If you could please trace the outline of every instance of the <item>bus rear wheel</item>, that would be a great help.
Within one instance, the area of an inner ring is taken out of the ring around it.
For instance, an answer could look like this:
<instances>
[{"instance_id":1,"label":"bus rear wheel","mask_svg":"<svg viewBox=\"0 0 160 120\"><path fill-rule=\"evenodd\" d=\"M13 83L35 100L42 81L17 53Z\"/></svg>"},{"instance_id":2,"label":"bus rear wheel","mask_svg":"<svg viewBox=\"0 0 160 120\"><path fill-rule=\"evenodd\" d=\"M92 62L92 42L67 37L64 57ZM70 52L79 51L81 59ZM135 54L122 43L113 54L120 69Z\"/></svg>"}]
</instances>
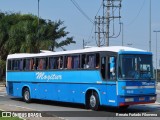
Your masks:
<instances>
[{"instance_id":1,"label":"bus rear wheel","mask_svg":"<svg viewBox=\"0 0 160 120\"><path fill-rule=\"evenodd\" d=\"M88 98L88 102L87 102L90 109L94 110L98 110L100 106L99 97L97 93L98 92L94 92L90 94Z\"/></svg>"},{"instance_id":2,"label":"bus rear wheel","mask_svg":"<svg viewBox=\"0 0 160 120\"><path fill-rule=\"evenodd\" d=\"M29 88L24 88L23 93L23 100L27 103L31 102L30 93Z\"/></svg>"}]
</instances>

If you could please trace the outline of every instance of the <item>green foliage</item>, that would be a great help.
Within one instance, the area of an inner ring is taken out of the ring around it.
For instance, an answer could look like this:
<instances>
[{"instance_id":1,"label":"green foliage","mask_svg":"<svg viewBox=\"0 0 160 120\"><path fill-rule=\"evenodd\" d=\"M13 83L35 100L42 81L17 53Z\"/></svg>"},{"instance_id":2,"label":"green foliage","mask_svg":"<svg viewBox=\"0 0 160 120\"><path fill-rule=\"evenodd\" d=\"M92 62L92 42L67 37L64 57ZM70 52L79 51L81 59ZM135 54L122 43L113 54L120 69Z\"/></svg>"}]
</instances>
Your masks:
<instances>
[{"instance_id":1,"label":"green foliage","mask_svg":"<svg viewBox=\"0 0 160 120\"><path fill-rule=\"evenodd\" d=\"M0 81L1 81L5 70L6 62L5 61L0 59Z\"/></svg>"},{"instance_id":2,"label":"green foliage","mask_svg":"<svg viewBox=\"0 0 160 120\"><path fill-rule=\"evenodd\" d=\"M0 68L5 68L6 64L6 62L5 61L0 59Z\"/></svg>"},{"instance_id":3,"label":"green foliage","mask_svg":"<svg viewBox=\"0 0 160 120\"><path fill-rule=\"evenodd\" d=\"M39 19L39 26L38 23L38 18L35 16L30 14L24 15L23 15L19 13L1 13L0 11L0 56L2 60L6 60L7 55L10 54L23 52L24 53L36 53L40 51L42 49L48 49L54 51L55 48L63 47L75 42L72 37L68 37L66 36L70 33L65 31L66 27L63 26L63 22L59 20L54 22L49 20L50 21L47 21L43 19Z\"/></svg>"},{"instance_id":4,"label":"green foliage","mask_svg":"<svg viewBox=\"0 0 160 120\"><path fill-rule=\"evenodd\" d=\"M4 74L5 68L5 61L7 57L8 54L21 53L38 53L41 49L49 50L47 49L54 51L55 48L63 47L75 42L72 37L68 37L66 36L70 33L65 31L66 27L63 26L63 22L59 20L54 22L50 20L48 21L47 21L43 19L39 19L39 25L38 22L38 18L35 16L30 14L24 15L23 15L19 13L4 13L0 12L0 75Z\"/></svg>"}]
</instances>

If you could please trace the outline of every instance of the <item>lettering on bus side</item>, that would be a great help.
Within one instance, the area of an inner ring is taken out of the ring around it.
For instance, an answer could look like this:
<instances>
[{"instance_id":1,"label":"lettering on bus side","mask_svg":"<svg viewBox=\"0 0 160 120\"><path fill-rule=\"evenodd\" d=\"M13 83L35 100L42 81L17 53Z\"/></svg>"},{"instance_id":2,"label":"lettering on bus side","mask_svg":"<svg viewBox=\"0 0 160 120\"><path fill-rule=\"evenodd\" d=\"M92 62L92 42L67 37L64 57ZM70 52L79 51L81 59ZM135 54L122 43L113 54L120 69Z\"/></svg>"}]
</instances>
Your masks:
<instances>
[{"instance_id":1,"label":"lettering on bus side","mask_svg":"<svg viewBox=\"0 0 160 120\"><path fill-rule=\"evenodd\" d=\"M47 75L43 72L36 72L36 79L47 80L61 80L62 79L62 75L58 75L54 74Z\"/></svg>"},{"instance_id":2,"label":"lettering on bus side","mask_svg":"<svg viewBox=\"0 0 160 120\"><path fill-rule=\"evenodd\" d=\"M155 85L155 83L151 82L147 83L149 82L142 82L142 85L146 86Z\"/></svg>"}]
</instances>

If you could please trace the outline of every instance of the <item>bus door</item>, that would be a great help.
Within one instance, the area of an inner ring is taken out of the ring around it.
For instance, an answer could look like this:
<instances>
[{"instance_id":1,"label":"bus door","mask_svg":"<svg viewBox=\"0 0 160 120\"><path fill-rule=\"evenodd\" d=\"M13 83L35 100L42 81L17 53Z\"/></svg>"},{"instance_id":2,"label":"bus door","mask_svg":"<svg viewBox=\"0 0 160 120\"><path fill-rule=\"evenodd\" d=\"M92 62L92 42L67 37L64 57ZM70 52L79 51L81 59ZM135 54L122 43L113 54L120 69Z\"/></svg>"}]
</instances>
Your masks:
<instances>
[{"instance_id":1,"label":"bus door","mask_svg":"<svg viewBox=\"0 0 160 120\"><path fill-rule=\"evenodd\" d=\"M104 80L115 80L116 78L116 57L110 56L101 56L101 75Z\"/></svg>"},{"instance_id":2,"label":"bus door","mask_svg":"<svg viewBox=\"0 0 160 120\"><path fill-rule=\"evenodd\" d=\"M116 57L110 56L101 56L101 75L103 79L106 83L106 95L104 96L104 100L107 105L116 106L117 102L116 103L117 99L116 86Z\"/></svg>"},{"instance_id":3,"label":"bus door","mask_svg":"<svg viewBox=\"0 0 160 120\"><path fill-rule=\"evenodd\" d=\"M101 58L101 75L104 80L106 79L106 67L107 69L106 64L107 66L106 62L106 58L107 57L103 56Z\"/></svg>"}]
</instances>

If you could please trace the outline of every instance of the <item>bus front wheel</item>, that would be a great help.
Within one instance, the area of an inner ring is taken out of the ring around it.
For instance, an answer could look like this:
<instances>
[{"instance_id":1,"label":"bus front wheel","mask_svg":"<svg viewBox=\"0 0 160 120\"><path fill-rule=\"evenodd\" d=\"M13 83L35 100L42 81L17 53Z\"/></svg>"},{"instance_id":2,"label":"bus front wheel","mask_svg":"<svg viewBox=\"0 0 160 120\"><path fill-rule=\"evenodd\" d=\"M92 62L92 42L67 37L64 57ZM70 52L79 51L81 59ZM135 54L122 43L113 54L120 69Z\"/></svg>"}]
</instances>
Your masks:
<instances>
[{"instance_id":1,"label":"bus front wheel","mask_svg":"<svg viewBox=\"0 0 160 120\"><path fill-rule=\"evenodd\" d=\"M100 106L99 97L97 93L98 92L94 92L90 94L88 100L88 105L90 109L94 110L98 110Z\"/></svg>"},{"instance_id":2,"label":"bus front wheel","mask_svg":"<svg viewBox=\"0 0 160 120\"><path fill-rule=\"evenodd\" d=\"M31 101L29 88L24 88L23 93L23 100L27 103L29 103Z\"/></svg>"}]
</instances>

